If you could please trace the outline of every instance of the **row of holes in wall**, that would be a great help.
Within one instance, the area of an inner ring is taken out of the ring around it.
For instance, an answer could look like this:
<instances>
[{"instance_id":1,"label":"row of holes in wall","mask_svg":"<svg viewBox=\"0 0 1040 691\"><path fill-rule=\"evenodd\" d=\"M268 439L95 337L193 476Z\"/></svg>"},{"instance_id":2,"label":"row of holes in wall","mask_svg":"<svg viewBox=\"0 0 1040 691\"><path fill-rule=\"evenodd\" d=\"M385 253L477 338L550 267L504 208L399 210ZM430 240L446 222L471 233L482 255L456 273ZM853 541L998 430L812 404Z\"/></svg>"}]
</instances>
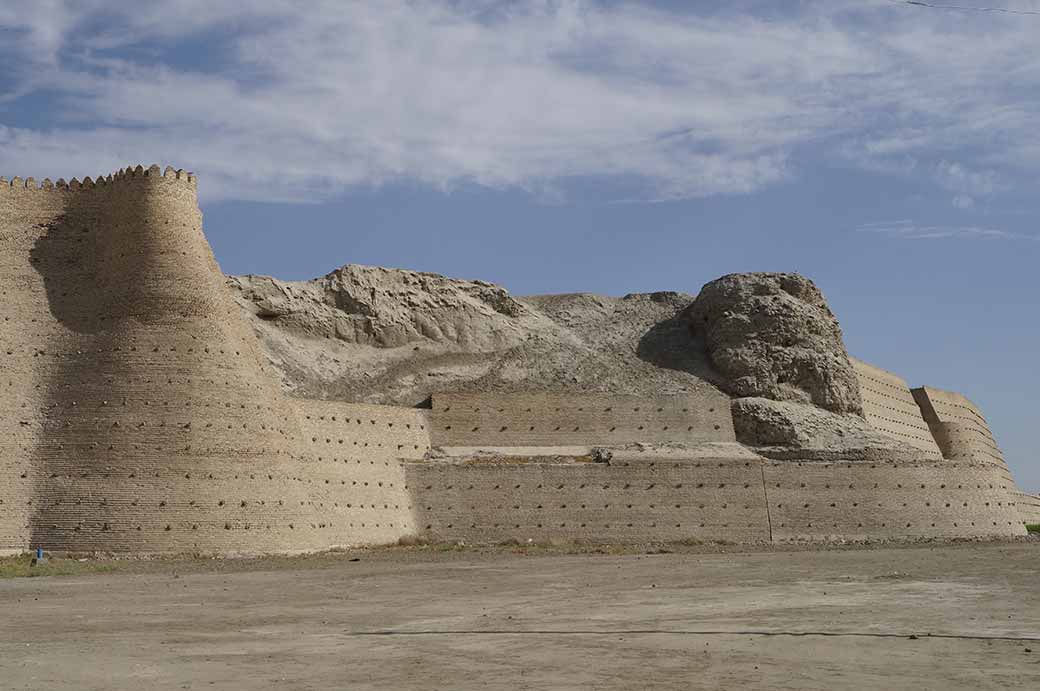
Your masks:
<instances>
[{"instance_id":1,"label":"row of holes in wall","mask_svg":"<svg viewBox=\"0 0 1040 691\"><path fill-rule=\"evenodd\" d=\"M116 429L123 431L141 431L146 433L152 430L163 430L170 429L185 434L206 430L233 430L240 429L245 431L278 433L290 441L306 440L307 436L297 437L286 430L263 422L252 425L236 420L231 424L225 421L217 422L180 421L169 422L164 419L147 421L131 418L121 421L95 417L84 424L74 425L71 420L50 420L51 423L60 425L67 434ZM369 446L370 442L357 439L309 436L310 442L315 444L338 445ZM405 423L397 428L402 433L411 429L411 424ZM24 427L33 426L33 421L22 419L18 424ZM47 427L48 419L36 420L38 426ZM383 442L373 442L373 446L380 448L384 446ZM386 423L388 430L394 430L394 423ZM407 444L396 444L398 449L406 448ZM419 450L420 445L412 444L413 449ZM376 425L376 420L371 420L372 425ZM428 444L424 443L422 447L427 448Z\"/></svg>"},{"instance_id":2,"label":"row of holes in wall","mask_svg":"<svg viewBox=\"0 0 1040 691\"><path fill-rule=\"evenodd\" d=\"M154 472L154 478L172 480L187 479L225 481L234 480L262 482L266 480L280 482L285 481L313 483L331 485L346 485L346 479L312 477L306 478L289 475L277 475L273 473L251 474L247 477L236 474L232 476L210 473L187 473L171 472L167 470L162 472ZM136 471L128 473L108 472L99 472L95 469L78 471L74 474L57 472L46 473L46 477L53 479L78 480L107 480L140 479L153 476L153 472ZM42 474L26 469L22 469L18 474L19 479L36 479ZM367 462L357 459L343 459L344 464L363 465ZM370 487L370 481L351 481L351 486ZM372 486L383 487L385 482L372 480ZM369 460L366 465L374 466L377 462ZM390 463L383 461L382 466L390 468ZM393 487L395 483L386 483L388 487ZM406 484L402 489L409 489Z\"/></svg>"},{"instance_id":3,"label":"row of holes in wall","mask_svg":"<svg viewBox=\"0 0 1040 691\"><path fill-rule=\"evenodd\" d=\"M909 388L904 382L898 381L890 381L871 375L864 367L856 366L855 368L857 377L860 381L861 386L863 386L862 381L865 380L891 391L891 393L881 392L881 395L902 400L905 397L909 397L912 401L912 394Z\"/></svg>"},{"instance_id":4,"label":"row of holes in wall","mask_svg":"<svg viewBox=\"0 0 1040 691\"><path fill-rule=\"evenodd\" d=\"M668 484L651 483L646 485L639 483L626 482L615 484L581 483L574 485L563 483L538 484L525 489L569 490L578 489L641 489L645 490L662 489L723 489L728 487L732 489L746 489L761 486L761 483L696 483L692 482ZM432 484L427 484L424 490L431 491L458 490L477 491L497 490L514 491L524 489L522 483L504 485L500 483L478 488L473 484L457 486L453 483L438 487ZM929 487L924 483L905 486L901 483L882 488L880 483L869 484L865 486L848 485L846 489L876 489L893 490L904 489L915 492ZM823 484L811 486L803 482L785 487L780 483L775 483L775 489L809 489L814 491L822 489L845 489L844 485ZM989 485L976 484L973 489L970 485L957 484L955 490L988 489L1008 489L1003 485ZM954 489L952 485L941 483L931 487L931 489Z\"/></svg>"},{"instance_id":5,"label":"row of holes in wall","mask_svg":"<svg viewBox=\"0 0 1040 691\"><path fill-rule=\"evenodd\" d=\"M138 406L151 407L176 408L181 406L177 401L172 406L170 400L150 399L138 399L121 396L118 401L101 400L86 404L76 400L70 400L61 404L54 404L53 408L90 408L92 405L95 410L112 407L134 407ZM387 429L409 430L425 431L425 424L421 423L356 418L347 415L339 416L319 417L320 422L336 422L348 425L386 426ZM274 413L276 408L259 404L229 403L194 402L190 398L182 403L184 408L194 407L236 409L250 411L254 410L263 412ZM141 380L140 384L153 385L161 381L148 379ZM284 416L279 419L283 422L298 421L295 417ZM22 401L18 406L25 408L31 405L31 401ZM301 420L312 421L312 416L306 414ZM17 385L13 380L8 380L8 386L13 387ZM114 384L114 380L110 377L107 383ZM166 383L178 383L168 379ZM318 441L318 437L312 437L312 441ZM35 388L42 388L43 385L37 384ZM345 407L351 405L344 402ZM409 409L401 408L402 412ZM290 400L286 405L292 405Z\"/></svg>"},{"instance_id":6,"label":"row of holes in wall","mask_svg":"<svg viewBox=\"0 0 1040 691\"><path fill-rule=\"evenodd\" d=\"M571 408L562 408L558 407L553 409L554 413L569 412L585 412L585 407ZM496 409L491 409L491 412L505 413L508 409L511 414L519 411L501 407ZM445 413L452 410L452 406L447 406L436 411L438 413ZM475 407L468 411L463 407L464 412L481 412L481 407ZM614 412L614 406L603 408L602 412ZM640 412L643 407L641 406L632 407L632 412ZM549 408L537 410L538 415L549 411ZM655 411L659 413L665 411L665 407L658 407ZM532 413L536 409L529 407L523 412ZM680 412L685 413L690 412L690 408L682 408ZM589 408L588 412L599 412L598 408ZM708 412L715 412L715 407L709 407ZM647 408L647 412L652 412L652 406ZM672 408L668 412L675 412ZM620 408L617 412L621 412Z\"/></svg>"},{"instance_id":7,"label":"row of holes in wall","mask_svg":"<svg viewBox=\"0 0 1040 691\"><path fill-rule=\"evenodd\" d=\"M862 391L874 394L883 400L900 404L899 406L887 405L875 399L864 396L863 402L865 412L869 420L882 431L890 435L916 441L931 449L937 445L923 417L921 411L908 388L904 385L883 380L864 373L863 368L856 368ZM878 408L897 413L900 418L892 418L877 413ZM873 388L866 385L866 381L883 388ZM913 433L905 432L906 426L917 431ZM879 425L876 420L881 420L888 424ZM898 428L890 427L897 424Z\"/></svg>"},{"instance_id":8,"label":"row of holes in wall","mask_svg":"<svg viewBox=\"0 0 1040 691\"><path fill-rule=\"evenodd\" d=\"M286 450L263 447L238 447L228 444L217 447L187 445L183 447L149 446L138 444L108 445L109 456L123 460L127 456L141 460L142 454L165 453L170 458L198 458L204 456L212 461L222 455L228 456L228 461L271 456L284 457L303 464L324 463L365 464L365 459L317 456L295 453ZM31 450L27 444L20 447L23 453L30 453L46 462L56 462L63 465L74 465L81 462L92 465L98 462L96 452L101 446L91 450L73 445L41 443L32 445ZM383 444L355 443L359 450L365 448L374 450L384 448ZM395 451L405 452L409 445L397 444ZM414 452L421 448L417 445L410 445ZM83 458L75 459L74 454L82 454ZM376 465L375 461L367 460L368 465ZM0 459L5 455L0 451ZM383 461L384 467L390 463ZM391 445L385 445L389 450Z\"/></svg>"},{"instance_id":9,"label":"row of holes in wall","mask_svg":"<svg viewBox=\"0 0 1040 691\"><path fill-rule=\"evenodd\" d=\"M581 431L581 426L576 426L572 429L558 425L551 430L547 429L543 431L550 431L577 432ZM651 429L648 430L646 425L639 425L634 428L640 431L655 431ZM497 431L499 433L511 430L508 426L501 426ZM611 426L605 432L613 432L618 431L618 426ZM481 430L481 427L477 426L472 428L469 432L477 432ZM451 431L454 427L451 425L446 425L444 431ZM536 431L536 427L532 425L526 430L519 431ZM666 431L670 430L670 426L664 425L660 431ZM712 427L716 430L720 430L721 426L715 423ZM693 431L696 426L688 426L686 431Z\"/></svg>"},{"instance_id":10,"label":"row of holes in wall","mask_svg":"<svg viewBox=\"0 0 1040 691\"><path fill-rule=\"evenodd\" d=\"M16 344L0 344L0 353L8 356L31 357L35 358L48 357L58 360L65 359L78 359L89 356L119 354L140 352L147 357L153 354L164 354L175 353L198 354L223 355L227 358L233 357L242 357L241 351L227 351L220 349L205 347L188 347L179 349L175 346L129 346L125 350L119 346L109 349L100 348L87 350L80 348L74 351L62 352L49 351L33 346L20 347ZM49 334L41 334L40 338L45 338ZM8 321L10 317L5 317L3 321ZM219 361L220 357L211 359Z\"/></svg>"},{"instance_id":11,"label":"row of holes in wall","mask_svg":"<svg viewBox=\"0 0 1040 691\"><path fill-rule=\"evenodd\" d=\"M997 454L1001 453L984 418L971 407L934 398L929 398L937 414L942 422L960 421L972 430L978 438L979 442Z\"/></svg>"},{"instance_id":12,"label":"row of holes in wall","mask_svg":"<svg viewBox=\"0 0 1040 691\"><path fill-rule=\"evenodd\" d=\"M398 528L407 530L410 526L406 523L374 523L366 522L338 524L332 522L318 523L290 523L281 528L278 524L262 523L242 523L226 522L222 524L212 524L204 522L197 523L171 524L148 528L149 532L160 532L210 530L298 530L308 528L319 530L335 528ZM103 522L95 526L83 523L67 526L55 524L48 524L45 529L55 532L77 533L82 532L143 532L143 525L122 526Z\"/></svg>"},{"instance_id":13,"label":"row of holes in wall","mask_svg":"<svg viewBox=\"0 0 1040 691\"><path fill-rule=\"evenodd\" d=\"M920 408L907 389L906 396L909 400L905 400L901 397L894 397L872 388L861 385L861 390L875 395L880 398L864 397L863 404L867 407L883 409L898 414L900 422L924 431L928 431L927 424L922 415ZM898 406L882 403L881 400L891 403L898 403Z\"/></svg>"},{"instance_id":14,"label":"row of holes in wall","mask_svg":"<svg viewBox=\"0 0 1040 691\"><path fill-rule=\"evenodd\" d=\"M667 469L712 467L725 468L759 468L764 466L769 470L778 470L807 467L813 469L839 469L860 471L873 470L878 468L895 470L908 469L917 469L946 470L958 468L971 469L978 469L977 465L955 461L924 462L844 462L784 461L774 463L750 462L710 462L704 461L686 462L664 461L649 461L634 463L627 461L612 461L606 469L635 466L642 468L652 468ZM455 470L455 466L430 463L423 466L425 471L442 472L450 472Z\"/></svg>"},{"instance_id":15,"label":"row of holes in wall","mask_svg":"<svg viewBox=\"0 0 1040 691\"><path fill-rule=\"evenodd\" d=\"M19 342L35 343L54 334L47 332L31 334L19 331L20 340L13 343L0 342L0 352L38 357L70 358L87 355L126 353L140 352L144 354L169 353L175 352L195 354L223 355L228 358L242 356L242 350L201 345L197 346L182 346L179 351L177 347L162 343L137 341L138 336L131 336L131 343L125 346L115 346L111 348L88 348L80 347L75 350L55 352L42 349L36 346L20 346ZM204 342L213 336L206 333L193 334L178 326L176 337L180 339L189 338L193 341ZM222 340L240 343L248 355L256 344L244 338L237 338L225 333L220 333ZM52 323L33 316L27 323ZM4 315L2 320L8 323L11 319L9 315ZM8 297L7 291L0 291L0 297ZM113 317L102 315L98 319L106 320Z\"/></svg>"},{"instance_id":16,"label":"row of holes in wall","mask_svg":"<svg viewBox=\"0 0 1040 691\"><path fill-rule=\"evenodd\" d=\"M595 529L600 527L604 529L685 528L745 528L761 530L765 527L760 523L733 524L729 523L688 523L652 522L639 524L634 522L592 524L585 522L569 523L565 521L558 523L537 523L533 524L511 523L489 523L485 524L473 522L468 525L468 529L545 529L568 528ZM896 522L891 523L887 522L856 522L856 528L869 528L918 529L947 527L960 528L987 526L991 523L993 528L1002 526L1005 522L991 521L987 523L967 522L954 522L947 524L932 523ZM816 521L799 524L782 522L775 524L774 528L833 528L845 530L853 525L848 522L835 522L829 523ZM441 529L441 524L426 523L425 530L434 532ZM449 529L464 526L457 526L453 523L445 523L442 528ZM1016 524L1012 521L1006 521L1006 525L1011 526Z\"/></svg>"},{"instance_id":17,"label":"row of holes in wall","mask_svg":"<svg viewBox=\"0 0 1040 691\"><path fill-rule=\"evenodd\" d=\"M890 435L900 437L914 441L924 443L931 451L932 447L937 447L935 440L930 434L926 438L923 434L911 433L905 431L906 426L904 422L899 420L895 420L872 413L867 412L868 420L878 429ZM893 428L892 424L898 426ZM936 449L935 454L939 453Z\"/></svg>"},{"instance_id":18,"label":"row of holes in wall","mask_svg":"<svg viewBox=\"0 0 1040 691\"><path fill-rule=\"evenodd\" d=\"M497 484L478 487L474 484L460 484L450 483L439 487L431 483L424 486L426 491L464 490L469 491L510 491L596 489L646 490L679 489L746 489L759 486L759 482L721 482L648 483L631 482L598 484L586 482L569 485L565 483L543 483L526 485L522 483ZM769 483L773 489L844 490L878 490L887 491L904 490L915 493L925 489L940 490L1007 490L1008 486L1003 484L956 484L940 483L930 486L926 483L883 485L877 482L864 485L798 482L787 485L779 483ZM234 475L178 473L155 471L154 478L210 480L293 481L324 484L346 484L346 480L339 479L305 478L288 475L263 474ZM128 474L99 472L95 470L78 472L74 475L67 473L49 473L51 479L134 479L153 476L151 472L132 472ZM342 459L343 464L363 465L365 461L358 459ZM28 479L32 473L24 468L18 476L22 479ZM390 467L390 461L381 461L384 467ZM366 462L370 466L376 465L376 461L370 460ZM383 487L384 482L376 481L376 486ZM361 486L369 486L369 481L362 481ZM358 481L351 481L353 486L358 486ZM408 489L407 483L402 489ZM390 488L394 483L387 483Z\"/></svg>"},{"instance_id":19,"label":"row of holes in wall","mask_svg":"<svg viewBox=\"0 0 1040 691\"><path fill-rule=\"evenodd\" d=\"M936 410L937 415L944 408L946 412L946 416L959 418L968 421L981 429L988 431L989 427L985 417L973 406L948 400L938 395L934 396L929 394L928 399ZM945 416L940 415L940 420Z\"/></svg>"},{"instance_id":20,"label":"row of holes in wall","mask_svg":"<svg viewBox=\"0 0 1040 691\"><path fill-rule=\"evenodd\" d=\"M601 505L565 503L547 506L540 503L525 508L523 504L517 503L510 506L500 505L492 507L499 512L511 510L572 510L625 509L638 511L649 510L707 510L748 510L759 507L746 504L742 506L723 503L715 505L707 504L649 504L643 505L630 503L614 504L608 502ZM851 502L847 507L837 502L823 502L818 504L804 503L795 505L780 503L775 504L775 508L818 509L843 509L862 507L860 502ZM937 503L933 506L933 502L922 502L925 508L948 508L958 510L969 507L969 502L962 502L960 506L955 506L950 502L946 502L941 506ZM882 509L887 508L911 508L909 503L887 505L881 502L864 504L862 506ZM1005 502L987 502L983 503L987 507L1005 507ZM436 507L437 511L452 512L456 507L449 505L443 508ZM478 511L482 508L474 504L467 507L471 511ZM428 511L435 511L435 506L428 505L424 508ZM1006 506L1011 507L1015 506L1015 502L1006 502Z\"/></svg>"},{"instance_id":21,"label":"row of holes in wall","mask_svg":"<svg viewBox=\"0 0 1040 691\"><path fill-rule=\"evenodd\" d=\"M214 502L201 502L194 500L183 502L152 501L142 502L135 500L108 500L86 501L81 499L65 500L43 500L39 501L27 500L26 505L42 506L46 508L75 507L93 508L99 510L110 508L122 508L139 507L152 511L165 509L171 511L205 510L207 506L248 509L268 506L267 500L228 502L221 500ZM377 504L368 504L348 502L331 502L330 509L373 510L401 510L401 505L395 504L391 507L389 503ZM326 508L325 502L307 501L299 501L299 505L313 510ZM283 499L270 500L270 506L285 507L286 503ZM404 510L411 510L411 505L407 505ZM288 505L294 505L292 501Z\"/></svg>"}]
</instances>

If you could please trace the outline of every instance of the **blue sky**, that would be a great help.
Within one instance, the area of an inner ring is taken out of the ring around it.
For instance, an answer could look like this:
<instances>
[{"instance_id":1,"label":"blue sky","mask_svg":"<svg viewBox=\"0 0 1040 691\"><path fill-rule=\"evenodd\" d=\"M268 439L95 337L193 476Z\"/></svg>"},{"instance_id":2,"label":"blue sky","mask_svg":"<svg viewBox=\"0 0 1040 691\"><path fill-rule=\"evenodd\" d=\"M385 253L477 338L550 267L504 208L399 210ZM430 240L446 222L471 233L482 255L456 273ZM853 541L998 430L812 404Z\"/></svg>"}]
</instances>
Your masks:
<instances>
[{"instance_id":1,"label":"blue sky","mask_svg":"<svg viewBox=\"0 0 1040 691\"><path fill-rule=\"evenodd\" d=\"M199 174L206 230L224 270L309 279L347 262L406 267L501 283L515 293L687 291L727 272L756 270L798 270L819 282L842 322L850 352L920 383L962 391L983 407L1022 486L1040 491L1040 465L1033 441L1038 423L1038 298L1040 143L1040 14L1040 0L987 0L979 4L1024 14L931 8L884 0L680 2L429 0L371 2L279 0L250 4L197 0L143 2L37 0L0 6L0 174L55 178L103 174L132 163L169 163Z\"/></svg>"}]
</instances>

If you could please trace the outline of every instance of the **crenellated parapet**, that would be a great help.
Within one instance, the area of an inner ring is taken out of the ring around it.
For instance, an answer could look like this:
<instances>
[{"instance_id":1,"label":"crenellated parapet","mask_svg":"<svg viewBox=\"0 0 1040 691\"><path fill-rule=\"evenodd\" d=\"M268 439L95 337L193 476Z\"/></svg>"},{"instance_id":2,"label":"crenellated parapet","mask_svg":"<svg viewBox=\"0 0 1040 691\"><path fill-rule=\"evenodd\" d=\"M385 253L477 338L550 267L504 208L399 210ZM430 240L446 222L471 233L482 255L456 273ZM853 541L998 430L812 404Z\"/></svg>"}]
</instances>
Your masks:
<instances>
[{"instance_id":1,"label":"crenellated parapet","mask_svg":"<svg viewBox=\"0 0 1040 691\"><path fill-rule=\"evenodd\" d=\"M0 195L7 191L22 191L68 193L90 190L123 184L157 180L176 181L194 190L197 185L197 179L194 173L167 166L164 170L156 163L147 168L140 165L125 168L113 173L93 177L87 176L81 180L74 177L67 181L62 177L53 182L49 177L38 180L33 177L25 177L15 176L9 179L0 175Z\"/></svg>"}]
</instances>

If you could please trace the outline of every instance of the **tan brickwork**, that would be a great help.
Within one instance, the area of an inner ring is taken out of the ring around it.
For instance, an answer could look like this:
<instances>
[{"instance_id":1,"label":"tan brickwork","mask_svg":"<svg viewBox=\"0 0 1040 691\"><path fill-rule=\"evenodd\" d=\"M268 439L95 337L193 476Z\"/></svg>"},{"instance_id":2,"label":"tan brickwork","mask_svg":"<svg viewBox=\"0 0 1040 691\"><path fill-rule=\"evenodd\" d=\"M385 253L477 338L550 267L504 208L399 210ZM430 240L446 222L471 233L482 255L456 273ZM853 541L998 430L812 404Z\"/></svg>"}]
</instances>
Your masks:
<instances>
[{"instance_id":1,"label":"tan brickwork","mask_svg":"<svg viewBox=\"0 0 1040 691\"><path fill-rule=\"evenodd\" d=\"M1018 505L1020 518L1024 524L1035 525L1040 525L1040 495L1034 495L1019 491L1016 496L1016 500Z\"/></svg>"},{"instance_id":2,"label":"tan brickwork","mask_svg":"<svg viewBox=\"0 0 1040 691\"><path fill-rule=\"evenodd\" d=\"M850 357L859 382L865 417L876 429L920 450L923 458L938 459L942 458L941 452L906 381L898 375Z\"/></svg>"},{"instance_id":3,"label":"tan brickwork","mask_svg":"<svg viewBox=\"0 0 1040 691\"><path fill-rule=\"evenodd\" d=\"M1025 534L1013 493L989 465L965 463L780 462L739 459L663 459L650 457L639 462L601 463L551 463L487 458L470 462L406 463L409 484L414 488L419 533L433 538L481 542L570 539L610 542L698 539L707 540L797 542L855 541L944 537L999 537Z\"/></svg>"},{"instance_id":4,"label":"tan brickwork","mask_svg":"<svg viewBox=\"0 0 1040 691\"><path fill-rule=\"evenodd\" d=\"M386 543L416 532L412 500L400 459L421 459L429 449L427 411L371 405L292 399L298 411L302 436L298 447L307 450L311 465L307 481L312 485L311 494L316 497L328 520L344 525L357 542Z\"/></svg>"},{"instance_id":5,"label":"tan brickwork","mask_svg":"<svg viewBox=\"0 0 1040 691\"><path fill-rule=\"evenodd\" d=\"M897 538L1006 536L1024 534L1010 485L988 465L964 462L949 462L912 464L871 462L807 463L772 463L765 468L765 482L775 541L819 541Z\"/></svg>"},{"instance_id":6,"label":"tan brickwork","mask_svg":"<svg viewBox=\"0 0 1040 691\"><path fill-rule=\"evenodd\" d=\"M92 182L38 188L24 183L0 185L0 227L5 327L2 337L4 392L0 470L4 474L0 548L37 547L75 551L292 552L395 539L410 529L408 502L397 476L397 440L416 436L392 432L393 409L366 416L366 425L377 417L384 428L336 436L351 440L350 453L330 455L316 442L323 414L284 397L266 371L254 338L223 286L223 279L202 232L193 177L179 171L138 168ZM416 419L414 411L400 411L402 429ZM364 410L348 410L356 420Z\"/></svg>"},{"instance_id":7,"label":"tan brickwork","mask_svg":"<svg viewBox=\"0 0 1040 691\"><path fill-rule=\"evenodd\" d=\"M568 394L528 393L524 394L435 394L432 401L431 438L435 446L530 446L613 445L629 443L695 443L735 441L729 398L718 393L644 398L605 394L572 395Z\"/></svg>"},{"instance_id":8,"label":"tan brickwork","mask_svg":"<svg viewBox=\"0 0 1040 691\"><path fill-rule=\"evenodd\" d=\"M508 540L584 539L603 542L696 539L769 542L760 460L648 458L638 461L548 463L513 461L458 463L434 462L406 464L409 485L414 488L419 532L432 538L484 542Z\"/></svg>"},{"instance_id":9,"label":"tan brickwork","mask_svg":"<svg viewBox=\"0 0 1040 691\"><path fill-rule=\"evenodd\" d=\"M929 387L921 387L913 390L913 394L945 458L971 460L976 462L993 464L1009 475L1004 458L981 411L968 399L961 394Z\"/></svg>"}]
</instances>

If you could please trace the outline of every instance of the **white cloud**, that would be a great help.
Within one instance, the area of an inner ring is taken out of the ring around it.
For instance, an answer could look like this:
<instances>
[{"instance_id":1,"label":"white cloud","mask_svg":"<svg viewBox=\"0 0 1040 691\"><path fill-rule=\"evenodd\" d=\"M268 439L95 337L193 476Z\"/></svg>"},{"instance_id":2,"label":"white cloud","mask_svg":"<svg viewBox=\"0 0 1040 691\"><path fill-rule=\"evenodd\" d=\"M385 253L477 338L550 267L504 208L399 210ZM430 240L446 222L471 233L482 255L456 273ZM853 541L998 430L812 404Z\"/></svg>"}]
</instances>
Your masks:
<instances>
[{"instance_id":1,"label":"white cloud","mask_svg":"<svg viewBox=\"0 0 1040 691\"><path fill-rule=\"evenodd\" d=\"M999 240L1014 240L1035 241L1040 240L1040 236L1032 236L1010 232L995 228L974 226L938 225L924 225L905 219L901 220L863 224L855 228L855 232L885 235L899 239L912 240L970 239Z\"/></svg>"},{"instance_id":2,"label":"white cloud","mask_svg":"<svg viewBox=\"0 0 1040 691\"><path fill-rule=\"evenodd\" d=\"M602 176L625 182L639 200L747 193L798 175L805 147L889 175L922 175L962 200L986 197L1037 175L1040 147L1023 146L1040 114L1040 54L1033 48L1040 23L990 17L957 22L947 13L901 7L877 0L794 3L784 17L750 17L751 1L703 17L640 5L561 0L508 3L488 0L270 1L257 10L252 4L196 0L124 3L113 0L46 0L0 11L8 64L19 64L12 95L38 90L58 95L60 111L52 124L0 127L0 170L10 175L91 175L132 162L168 162L197 170L209 197L316 199L353 186L409 179L446 189L464 182L544 191L575 176ZM202 36L211 53L195 65L172 49L188 45L196 49Z\"/></svg>"}]
</instances>

